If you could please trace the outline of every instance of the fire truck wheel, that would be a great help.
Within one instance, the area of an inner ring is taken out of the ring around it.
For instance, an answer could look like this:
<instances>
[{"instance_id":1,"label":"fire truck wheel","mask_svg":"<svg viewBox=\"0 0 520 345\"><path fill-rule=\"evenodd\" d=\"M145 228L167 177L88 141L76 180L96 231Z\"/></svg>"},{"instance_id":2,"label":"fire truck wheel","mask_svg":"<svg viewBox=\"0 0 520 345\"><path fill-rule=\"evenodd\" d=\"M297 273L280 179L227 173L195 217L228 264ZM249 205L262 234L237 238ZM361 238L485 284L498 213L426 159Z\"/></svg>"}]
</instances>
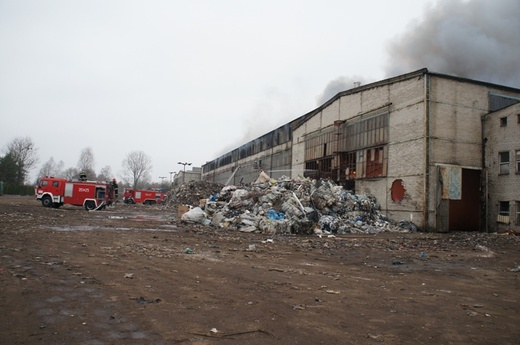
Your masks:
<instances>
[{"instance_id":1,"label":"fire truck wheel","mask_svg":"<svg viewBox=\"0 0 520 345\"><path fill-rule=\"evenodd\" d=\"M51 197L47 195L42 198L42 206L47 207L51 207L53 204Z\"/></svg>"},{"instance_id":2,"label":"fire truck wheel","mask_svg":"<svg viewBox=\"0 0 520 345\"><path fill-rule=\"evenodd\" d=\"M95 201L90 200L85 202L85 209L88 210L94 210L96 207L95 203L93 202Z\"/></svg>"}]
</instances>

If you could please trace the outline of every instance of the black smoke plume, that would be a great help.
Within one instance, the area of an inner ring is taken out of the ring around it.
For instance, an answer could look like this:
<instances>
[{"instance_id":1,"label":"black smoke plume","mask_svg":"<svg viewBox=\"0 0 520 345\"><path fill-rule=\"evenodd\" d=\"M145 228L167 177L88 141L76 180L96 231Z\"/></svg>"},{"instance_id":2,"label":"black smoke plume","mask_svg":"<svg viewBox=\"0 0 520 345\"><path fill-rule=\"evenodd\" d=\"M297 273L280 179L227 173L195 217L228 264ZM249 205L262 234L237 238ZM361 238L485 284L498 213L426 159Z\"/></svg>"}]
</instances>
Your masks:
<instances>
[{"instance_id":1,"label":"black smoke plume","mask_svg":"<svg viewBox=\"0 0 520 345\"><path fill-rule=\"evenodd\" d=\"M442 0L427 9L421 19L410 24L406 32L388 44L387 50L389 55L385 76L390 77L426 67L430 71L520 88L520 0Z\"/></svg>"}]
</instances>

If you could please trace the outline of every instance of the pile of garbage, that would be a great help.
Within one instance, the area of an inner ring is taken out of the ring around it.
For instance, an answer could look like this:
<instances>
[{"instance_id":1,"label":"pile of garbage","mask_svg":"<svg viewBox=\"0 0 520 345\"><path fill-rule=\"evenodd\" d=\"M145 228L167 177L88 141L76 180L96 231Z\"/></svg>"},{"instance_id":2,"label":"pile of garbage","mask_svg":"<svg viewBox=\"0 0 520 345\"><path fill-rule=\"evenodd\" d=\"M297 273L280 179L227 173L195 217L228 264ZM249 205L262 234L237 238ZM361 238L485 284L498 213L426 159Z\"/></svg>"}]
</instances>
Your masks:
<instances>
[{"instance_id":1,"label":"pile of garbage","mask_svg":"<svg viewBox=\"0 0 520 345\"><path fill-rule=\"evenodd\" d=\"M301 178L294 179L284 176L276 180L261 172L259 178L249 186L237 186L231 185L223 186L218 192L214 192L198 206L192 208L180 217L183 222L196 223L246 232L253 232L269 234L311 234L331 236L335 234L358 233L376 234L383 231L406 232L414 232L418 229L412 222L394 222L380 212L380 207L375 197L369 194L357 195L350 192L330 180Z\"/></svg>"},{"instance_id":2,"label":"pile of garbage","mask_svg":"<svg viewBox=\"0 0 520 345\"><path fill-rule=\"evenodd\" d=\"M183 183L174 188L168 193L168 197L167 204L170 205L183 204L181 205L198 206L201 199L206 199L208 196L219 192L225 185L217 183L202 181L188 181L190 182Z\"/></svg>"}]
</instances>

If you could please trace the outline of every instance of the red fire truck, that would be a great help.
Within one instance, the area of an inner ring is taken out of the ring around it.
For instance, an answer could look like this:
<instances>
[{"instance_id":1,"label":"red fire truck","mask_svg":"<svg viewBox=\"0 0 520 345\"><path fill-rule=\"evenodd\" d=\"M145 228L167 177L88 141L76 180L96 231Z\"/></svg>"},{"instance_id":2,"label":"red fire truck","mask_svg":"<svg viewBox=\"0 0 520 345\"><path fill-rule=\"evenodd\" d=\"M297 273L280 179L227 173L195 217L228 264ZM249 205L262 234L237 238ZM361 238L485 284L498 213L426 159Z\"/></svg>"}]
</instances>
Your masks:
<instances>
[{"instance_id":1,"label":"red fire truck","mask_svg":"<svg viewBox=\"0 0 520 345\"><path fill-rule=\"evenodd\" d=\"M84 206L86 210L95 210L104 208L114 202L114 191L113 187L110 183L89 181L73 181L62 178L48 177L44 177L39 180L35 190L36 199L41 201L43 207L51 207L58 208L65 204L80 206Z\"/></svg>"},{"instance_id":2,"label":"red fire truck","mask_svg":"<svg viewBox=\"0 0 520 345\"><path fill-rule=\"evenodd\" d=\"M167 194L161 192L150 190L136 190L132 188L124 188L123 200L124 202L133 204L138 203L142 203L146 205L161 204L163 203L165 198Z\"/></svg>"}]
</instances>

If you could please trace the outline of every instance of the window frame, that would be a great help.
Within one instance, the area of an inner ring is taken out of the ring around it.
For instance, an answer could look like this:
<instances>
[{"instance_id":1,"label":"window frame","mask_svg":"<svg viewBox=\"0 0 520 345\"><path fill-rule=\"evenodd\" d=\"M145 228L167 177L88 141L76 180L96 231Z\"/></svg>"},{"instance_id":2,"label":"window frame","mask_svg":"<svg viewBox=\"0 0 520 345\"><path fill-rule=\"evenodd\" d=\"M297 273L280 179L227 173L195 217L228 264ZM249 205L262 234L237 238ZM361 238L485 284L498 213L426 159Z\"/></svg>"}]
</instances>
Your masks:
<instances>
[{"instance_id":1,"label":"window frame","mask_svg":"<svg viewBox=\"0 0 520 345\"><path fill-rule=\"evenodd\" d=\"M497 210L497 222L500 223L509 224L510 222L511 207L509 201L498 201Z\"/></svg>"},{"instance_id":2,"label":"window frame","mask_svg":"<svg viewBox=\"0 0 520 345\"><path fill-rule=\"evenodd\" d=\"M499 175L509 175L510 171L509 167L510 161L510 152L508 151L502 151L498 153L499 155ZM505 158L506 153L507 155L507 161L503 160L503 158Z\"/></svg>"},{"instance_id":3,"label":"window frame","mask_svg":"<svg viewBox=\"0 0 520 345\"><path fill-rule=\"evenodd\" d=\"M516 225L520 225L520 201L516 201L515 206L516 204L516 212L515 223Z\"/></svg>"},{"instance_id":4,"label":"window frame","mask_svg":"<svg viewBox=\"0 0 520 345\"><path fill-rule=\"evenodd\" d=\"M516 170L516 174L520 174L520 150L515 150L515 162Z\"/></svg>"},{"instance_id":5,"label":"window frame","mask_svg":"<svg viewBox=\"0 0 520 345\"><path fill-rule=\"evenodd\" d=\"M504 216L510 216L510 202L508 201L499 201L498 210L499 215Z\"/></svg>"}]
</instances>

